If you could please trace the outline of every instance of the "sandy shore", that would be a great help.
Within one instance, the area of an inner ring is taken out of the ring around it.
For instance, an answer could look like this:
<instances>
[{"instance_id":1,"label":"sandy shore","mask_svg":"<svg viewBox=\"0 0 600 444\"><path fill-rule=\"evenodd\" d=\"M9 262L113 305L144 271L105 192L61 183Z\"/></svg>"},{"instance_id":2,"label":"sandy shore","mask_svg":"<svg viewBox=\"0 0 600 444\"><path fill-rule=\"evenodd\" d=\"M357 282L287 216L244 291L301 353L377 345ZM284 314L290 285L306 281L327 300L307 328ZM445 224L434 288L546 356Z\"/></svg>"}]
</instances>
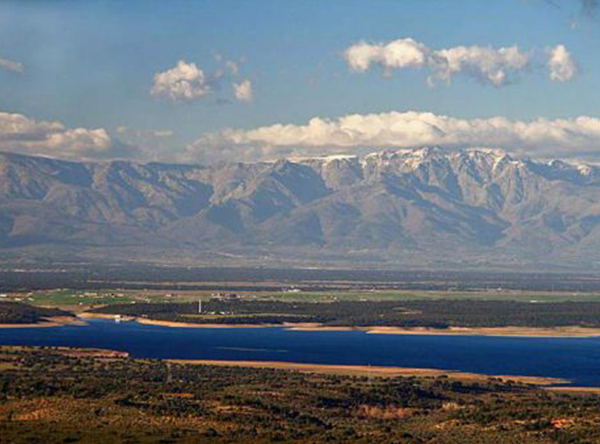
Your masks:
<instances>
[{"instance_id":1,"label":"sandy shore","mask_svg":"<svg viewBox=\"0 0 600 444\"><path fill-rule=\"evenodd\" d=\"M412 328L390 327L331 327L315 325L311 326L290 326L289 329L296 331L349 331L353 330L364 331L369 334L424 335L490 336L513 337L553 337L558 338L581 337L596 337L600 336L600 328L589 328L573 326L565 327L540 328L530 327L496 327L480 328L458 327L451 327L447 329L438 329L422 327Z\"/></svg>"},{"instance_id":2,"label":"sandy shore","mask_svg":"<svg viewBox=\"0 0 600 444\"><path fill-rule=\"evenodd\" d=\"M363 331L369 334L425 335L445 335L519 337L552 337L559 338L582 337L600 337L600 328L589 328L573 326L567 327L540 328L528 327L495 327L483 328L451 327L447 329L421 328L377 327L331 326L325 326L315 323L258 324L244 324L192 323L165 321L137 318L136 321L143 324L164 326L178 328L269 328L282 327L291 331Z\"/></svg>"},{"instance_id":3,"label":"sandy shore","mask_svg":"<svg viewBox=\"0 0 600 444\"><path fill-rule=\"evenodd\" d=\"M76 317L70 317L67 316L63 317L55 317L47 318L43 321L38 323L29 323L25 324L13 323L0 324L0 328L42 328L63 326L68 324L77 325L85 325L85 323Z\"/></svg>"},{"instance_id":4,"label":"sandy shore","mask_svg":"<svg viewBox=\"0 0 600 444\"><path fill-rule=\"evenodd\" d=\"M291 331L368 331L371 327L345 326L324 326L320 324L316 323L284 323L282 326Z\"/></svg>"},{"instance_id":5,"label":"sandy shore","mask_svg":"<svg viewBox=\"0 0 600 444\"><path fill-rule=\"evenodd\" d=\"M135 321L141 324L163 326L177 328L212 328L210 329L219 328L223 329L238 328L259 328L274 327L277 325L253 324L221 324L215 323L211 324L207 323L191 323L167 321L155 320L143 318L136 318ZM113 315L112 319L114 319Z\"/></svg>"},{"instance_id":6,"label":"sandy shore","mask_svg":"<svg viewBox=\"0 0 600 444\"><path fill-rule=\"evenodd\" d=\"M293 323L271 324L235 324L213 323L203 323L181 322L156 320L138 317L134 320L140 324L163 326L177 328L205 328L216 329L247 328L285 328L288 330L309 331L313 330L324 331L350 331L356 329L353 327L324 327L317 323ZM110 316L110 319L114 319L114 315L102 315L105 316Z\"/></svg>"},{"instance_id":7,"label":"sandy shore","mask_svg":"<svg viewBox=\"0 0 600 444\"><path fill-rule=\"evenodd\" d=\"M439 329L424 327L409 328L376 326L325 326L315 323L250 324L194 323L156 320L131 316L122 316L121 321L135 321L142 324L162 326L176 328L209 328L213 329L242 328L284 328L291 331L363 331L369 334L423 335L491 336L510 337L551 337L555 338L594 337L600 337L600 328L590 328L574 326L541 328L508 326L504 327L483 327L479 328L463 327L452 327L445 329ZM114 320L116 315L85 312L77 316L81 318Z\"/></svg>"},{"instance_id":8,"label":"sandy shore","mask_svg":"<svg viewBox=\"0 0 600 444\"><path fill-rule=\"evenodd\" d=\"M489 336L526 337L553 337L558 338L581 337L596 337L600 336L600 328L589 328L573 326L565 327L539 328L529 327L510 327L469 328L465 327L451 327L447 329L416 328L410 329L390 327L376 327L367 329L367 333L376 334L433 335L466 335Z\"/></svg>"},{"instance_id":9,"label":"sandy shore","mask_svg":"<svg viewBox=\"0 0 600 444\"><path fill-rule=\"evenodd\" d=\"M390 377L407 376L430 377L446 376L454 379L477 380L486 380L490 378L497 378L504 381L509 380L522 383L540 385L563 384L569 383L568 380L557 378L499 375L485 375L472 373L432 369L354 365L334 365L312 364L295 363L275 361L235 361L213 360L168 360L171 362L185 364L260 368L279 369L297 371L305 373L333 374L374 377Z\"/></svg>"},{"instance_id":10,"label":"sandy shore","mask_svg":"<svg viewBox=\"0 0 600 444\"><path fill-rule=\"evenodd\" d=\"M89 312L85 312L77 315L78 318L85 319L96 319L115 320L118 315L111 314L93 313ZM120 315L120 320L125 321L132 321L137 319L136 317L132 316Z\"/></svg>"}]
</instances>

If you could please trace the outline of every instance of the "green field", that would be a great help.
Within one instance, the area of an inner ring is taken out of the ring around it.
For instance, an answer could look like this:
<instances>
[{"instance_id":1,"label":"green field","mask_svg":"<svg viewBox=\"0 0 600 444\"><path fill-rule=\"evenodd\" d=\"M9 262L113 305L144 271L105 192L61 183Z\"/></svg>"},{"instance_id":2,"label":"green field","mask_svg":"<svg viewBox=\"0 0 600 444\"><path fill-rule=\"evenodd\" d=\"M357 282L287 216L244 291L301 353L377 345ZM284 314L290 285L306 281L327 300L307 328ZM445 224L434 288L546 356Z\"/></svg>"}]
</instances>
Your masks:
<instances>
[{"instance_id":1,"label":"green field","mask_svg":"<svg viewBox=\"0 0 600 444\"><path fill-rule=\"evenodd\" d=\"M109 296L110 292L92 292L96 295L85 291L61 290L56 291L36 292L29 296L23 301L33 305L44 306L62 306L93 305L101 305L132 302L134 299L129 296L124 296L120 297L114 296Z\"/></svg>"},{"instance_id":2,"label":"green field","mask_svg":"<svg viewBox=\"0 0 600 444\"><path fill-rule=\"evenodd\" d=\"M325 291L323 292L276 292L259 295L261 299L282 300L304 302L312 301L316 302L342 300L427 300L450 299L466 300L470 299L481 300L492 300L532 302L555 302L570 301L593 302L600 301L600 293L545 292L454 292L404 291L391 292L381 291L373 291L369 292L361 291Z\"/></svg>"},{"instance_id":3,"label":"green field","mask_svg":"<svg viewBox=\"0 0 600 444\"><path fill-rule=\"evenodd\" d=\"M600 302L600 293L544 292L492 291L483 292L453 291L391 291L338 290L313 292L304 291L296 292L277 291L269 292L240 292L241 297L245 299L278 300L292 302L316 302L359 301L363 300L380 301L435 300L444 299L467 300L488 300L535 302L560 302L567 301L590 302ZM65 307L108 305L136 302L187 302L201 299L207 302L211 297L211 293L206 291L164 292L98 290L91 291L62 289L35 292L23 298L23 302L38 306ZM168 293L173 296L167 297Z\"/></svg>"}]
</instances>

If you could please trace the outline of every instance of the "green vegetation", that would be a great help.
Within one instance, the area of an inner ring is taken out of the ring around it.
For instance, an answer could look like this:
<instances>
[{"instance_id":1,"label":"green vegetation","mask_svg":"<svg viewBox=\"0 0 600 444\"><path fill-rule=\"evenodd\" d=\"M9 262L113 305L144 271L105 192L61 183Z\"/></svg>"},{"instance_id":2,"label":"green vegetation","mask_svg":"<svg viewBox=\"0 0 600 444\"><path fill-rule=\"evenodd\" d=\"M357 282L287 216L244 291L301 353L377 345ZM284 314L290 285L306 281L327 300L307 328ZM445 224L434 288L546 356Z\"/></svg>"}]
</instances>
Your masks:
<instances>
[{"instance_id":1,"label":"green vegetation","mask_svg":"<svg viewBox=\"0 0 600 444\"><path fill-rule=\"evenodd\" d=\"M554 292L485 291L378 291L343 290L341 291L331 291L309 292L302 291L294 292L272 292L260 294L260 299L279 300L301 302L325 302L351 300L387 300L392 301L415 300L438 300L442 299L465 300L506 301L528 302L532 301L541 302L566 302L570 301L581 302L600 302L600 293Z\"/></svg>"},{"instance_id":2,"label":"green vegetation","mask_svg":"<svg viewBox=\"0 0 600 444\"><path fill-rule=\"evenodd\" d=\"M29 295L27 300L35 305L42 306L53 306L57 307L64 306L91 305L102 305L114 303L124 303L133 301L134 299L117 292L97 291L50 290L52 291L35 292Z\"/></svg>"},{"instance_id":3,"label":"green vegetation","mask_svg":"<svg viewBox=\"0 0 600 444\"><path fill-rule=\"evenodd\" d=\"M0 301L0 324L27 324L40 322L48 318L62 316L73 316L71 313L57 309L36 307L18 302L4 302Z\"/></svg>"},{"instance_id":4,"label":"green vegetation","mask_svg":"<svg viewBox=\"0 0 600 444\"><path fill-rule=\"evenodd\" d=\"M536 302L600 302L600 293L568 292L531 292L498 290L494 291L435 291L367 290L359 288L349 289L330 289L323 288L319 291L243 291L239 293L245 298L276 301L299 302L373 301L403 301L426 300L466 300ZM133 302L186 302L210 299L212 293L218 291L195 291L175 289L161 291L157 290L112 290L106 289L84 290L56 289L23 294L18 293L11 297L39 306L64 307L85 307L103 305L121 304ZM228 293L237 291L231 289Z\"/></svg>"},{"instance_id":5,"label":"green vegetation","mask_svg":"<svg viewBox=\"0 0 600 444\"><path fill-rule=\"evenodd\" d=\"M556 394L531 386L488 379L460 381L445 377L419 377L377 378L308 374L282 370L205 366L130 359L96 351L2 347L0 353L0 442L23 443L43 441L47 443L81 442L92 443L117 442L168 443L189 442L387 442L410 443L438 442L451 443L500 443L599 442L600 396Z\"/></svg>"},{"instance_id":6,"label":"green vegetation","mask_svg":"<svg viewBox=\"0 0 600 444\"><path fill-rule=\"evenodd\" d=\"M600 327L600 302L565 302L539 303L504 301L455 300L358 301L311 302L294 302L254 300L243 300L233 301L211 300L203 304L203 315L198 315L197 303L153 303L113 305L92 310L98 313L143 316L151 319L168 321L202 323L245 324L281 324L285 322L314 322L332 326L381 326L445 328L452 327L498 327L509 326L532 327L548 327L567 326Z\"/></svg>"}]
</instances>

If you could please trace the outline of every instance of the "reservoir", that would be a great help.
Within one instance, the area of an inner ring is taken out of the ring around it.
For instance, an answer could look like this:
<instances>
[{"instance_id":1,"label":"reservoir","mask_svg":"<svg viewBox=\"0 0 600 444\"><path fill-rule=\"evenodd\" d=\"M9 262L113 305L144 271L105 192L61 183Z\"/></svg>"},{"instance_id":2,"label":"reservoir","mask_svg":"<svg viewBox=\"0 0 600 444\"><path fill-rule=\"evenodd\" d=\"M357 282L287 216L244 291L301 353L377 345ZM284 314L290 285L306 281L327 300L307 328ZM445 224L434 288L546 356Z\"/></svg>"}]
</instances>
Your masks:
<instances>
[{"instance_id":1,"label":"reservoir","mask_svg":"<svg viewBox=\"0 0 600 444\"><path fill-rule=\"evenodd\" d=\"M367 334L361 331L293 331L282 328L177 328L140 324L136 322L117 323L106 320L90 320L87 325L69 325L47 328L0 328L0 345L59 346L99 348L128 352L133 358L238 360L242 361L279 361L318 364L361 365L424 368L461 371L494 375L516 375L561 378L571 380L574 386L600 386L600 338L536 338L468 336Z\"/></svg>"}]
</instances>

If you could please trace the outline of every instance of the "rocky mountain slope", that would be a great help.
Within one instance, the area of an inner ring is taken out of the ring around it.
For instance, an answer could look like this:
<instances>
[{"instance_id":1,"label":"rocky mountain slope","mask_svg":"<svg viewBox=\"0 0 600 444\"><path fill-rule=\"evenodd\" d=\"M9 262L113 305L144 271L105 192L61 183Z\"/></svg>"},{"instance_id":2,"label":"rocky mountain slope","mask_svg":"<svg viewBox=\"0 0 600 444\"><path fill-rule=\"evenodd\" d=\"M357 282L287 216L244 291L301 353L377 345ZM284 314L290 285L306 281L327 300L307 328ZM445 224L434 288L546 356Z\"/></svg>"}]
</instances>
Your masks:
<instances>
[{"instance_id":1,"label":"rocky mountain slope","mask_svg":"<svg viewBox=\"0 0 600 444\"><path fill-rule=\"evenodd\" d=\"M494 264L542 266L549 263L592 269L600 259L600 168L594 166L515 159L500 150L478 149L451 152L435 148L411 150L383 151L363 156L334 156L247 164L237 163L206 167L195 165L141 164L122 161L103 163L74 162L13 154L0 154L0 250L6 255L26 257L37 253L49 258L61 251L109 260L113 257L134 258L159 255L174 262L200 258L231 258L235 260L277 260L381 262L411 265L452 264Z\"/></svg>"}]
</instances>

